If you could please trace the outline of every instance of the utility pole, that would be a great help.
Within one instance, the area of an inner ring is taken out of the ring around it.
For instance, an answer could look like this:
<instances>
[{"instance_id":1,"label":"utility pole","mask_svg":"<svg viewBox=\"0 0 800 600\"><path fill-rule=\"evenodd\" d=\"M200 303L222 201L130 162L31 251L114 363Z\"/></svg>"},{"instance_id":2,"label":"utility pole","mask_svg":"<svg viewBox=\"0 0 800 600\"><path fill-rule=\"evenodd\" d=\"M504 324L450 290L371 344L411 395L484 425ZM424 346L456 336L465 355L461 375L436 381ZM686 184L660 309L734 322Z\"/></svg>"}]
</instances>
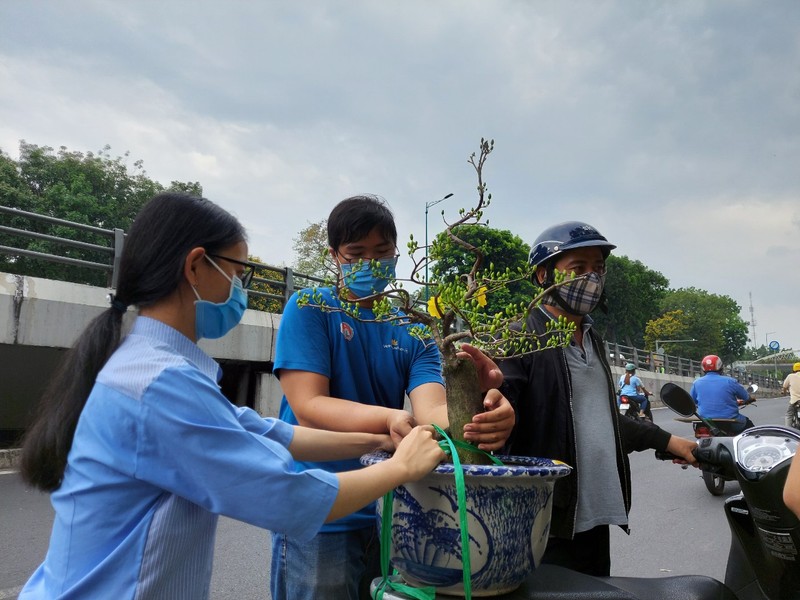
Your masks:
<instances>
[{"instance_id":1,"label":"utility pole","mask_svg":"<svg viewBox=\"0 0 800 600\"><path fill-rule=\"evenodd\" d=\"M755 349L757 341L756 334L756 321L754 317L754 309L752 299L752 292L749 292L750 307L749 307L751 319L750 324L751 327L753 348Z\"/></svg>"}]
</instances>

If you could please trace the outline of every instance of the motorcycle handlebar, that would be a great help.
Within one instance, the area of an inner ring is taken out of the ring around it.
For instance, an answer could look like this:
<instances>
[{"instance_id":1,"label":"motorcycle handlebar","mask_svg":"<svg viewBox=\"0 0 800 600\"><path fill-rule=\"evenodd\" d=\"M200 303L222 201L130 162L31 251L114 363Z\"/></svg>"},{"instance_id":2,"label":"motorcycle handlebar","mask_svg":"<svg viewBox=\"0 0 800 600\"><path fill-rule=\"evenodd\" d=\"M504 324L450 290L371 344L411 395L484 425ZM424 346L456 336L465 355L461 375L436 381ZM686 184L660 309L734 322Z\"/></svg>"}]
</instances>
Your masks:
<instances>
[{"instance_id":1,"label":"motorcycle handlebar","mask_svg":"<svg viewBox=\"0 0 800 600\"><path fill-rule=\"evenodd\" d=\"M655 459L665 461L670 461L676 459L682 459L682 457L673 454L667 451L661 451L655 450Z\"/></svg>"}]
</instances>

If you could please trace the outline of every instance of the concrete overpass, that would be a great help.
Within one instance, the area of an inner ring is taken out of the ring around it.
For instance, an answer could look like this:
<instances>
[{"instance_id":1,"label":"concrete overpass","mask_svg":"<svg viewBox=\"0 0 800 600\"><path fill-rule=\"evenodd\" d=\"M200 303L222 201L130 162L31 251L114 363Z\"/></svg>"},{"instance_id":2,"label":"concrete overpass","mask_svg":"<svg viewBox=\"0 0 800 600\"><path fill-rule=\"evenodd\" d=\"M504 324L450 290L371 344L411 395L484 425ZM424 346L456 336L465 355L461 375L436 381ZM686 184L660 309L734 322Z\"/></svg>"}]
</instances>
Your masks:
<instances>
[{"instance_id":1,"label":"concrete overpass","mask_svg":"<svg viewBox=\"0 0 800 600\"><path fill-rule=\"evenodd\" d=\"M0 398L0 447L10 447L29 424L39 397L64 352L71 346L88 322L108 307L109 289L34 277L0 273ZM223 372L222 389L226 396L237 405L247 405L266 415L276 415L281 397L279 384L272 374L275 340L281 316L277 314L247 310L241 324L232 332L220 340L202 340L199 345L222 364ZM135 317L134 311L130 309L123 322L129 327Z\"/></svg>"}]
</instances>

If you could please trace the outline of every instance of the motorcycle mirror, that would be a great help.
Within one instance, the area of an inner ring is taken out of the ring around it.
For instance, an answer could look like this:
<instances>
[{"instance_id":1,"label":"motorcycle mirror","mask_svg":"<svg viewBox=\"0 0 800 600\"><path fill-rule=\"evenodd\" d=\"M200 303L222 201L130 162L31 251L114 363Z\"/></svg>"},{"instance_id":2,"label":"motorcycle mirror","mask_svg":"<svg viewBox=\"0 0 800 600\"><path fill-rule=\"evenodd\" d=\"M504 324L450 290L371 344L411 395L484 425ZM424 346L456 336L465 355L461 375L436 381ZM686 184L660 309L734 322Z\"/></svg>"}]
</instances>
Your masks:
<instances>
[{"instance_id":1,"label":"motorcycle mirror","mask_svg":"<svg viewBox=\"0 0 800 600\"><path fill-rule=\"evenodd\" d=\"M752 385L751 383L747 389L750 394L754 394L758 391L759 387L757 384L753 383Z\"/></svg>"},{"instance_id":2,"label":"motorcycle mirror","mask_svg":"<svg viewBox=\"0 0 800 600\"><path fill-rule=\"evenodd\" d=\"M671 410L684 417L693 417L696 413L697 407L695 402L691 395L682 388L672 382L668 382L662 386L660 393L661 399Z\"/></svg>"}]
</instances>

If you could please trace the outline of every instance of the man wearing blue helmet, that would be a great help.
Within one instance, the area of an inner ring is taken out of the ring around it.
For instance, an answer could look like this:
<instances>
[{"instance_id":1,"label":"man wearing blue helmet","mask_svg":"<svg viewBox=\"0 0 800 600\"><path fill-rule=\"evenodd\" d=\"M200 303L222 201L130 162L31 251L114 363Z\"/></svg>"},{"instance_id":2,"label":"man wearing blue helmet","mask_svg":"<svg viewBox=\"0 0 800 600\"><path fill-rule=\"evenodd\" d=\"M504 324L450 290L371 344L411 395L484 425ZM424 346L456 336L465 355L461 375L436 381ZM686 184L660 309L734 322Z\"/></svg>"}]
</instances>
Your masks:
<instances>
[{"instance_id":1,"label":"man wearing blue helmet","mask_svg":"<svg viewBox=\"0 0 800 600\"><path fill-rule=\"evenodd\" d=\"M563 461L575 467L571 475L555 482L550 539L542 561L597 576L610 575L610 525L627 526L631 500L630 470L627 453L649 449L666 450L695 465L691 451L697 443L670 434L653 424L620 417L615 398L616 388L600 336L594 332L589 314L602 302L607 258L614 246L591 225L573 220L550 227L538 236L530 251L529 264L536 268L534 283L544 290L554 283L557 271L574 280L549 292L538 307L527 316L526 330L545 335L547 323L562 317L577 326L570 344L500 361L505 380L501 389L516 409L517 423L509 443L509 454L549 457Z\"/></svg>"}]
</instances>

